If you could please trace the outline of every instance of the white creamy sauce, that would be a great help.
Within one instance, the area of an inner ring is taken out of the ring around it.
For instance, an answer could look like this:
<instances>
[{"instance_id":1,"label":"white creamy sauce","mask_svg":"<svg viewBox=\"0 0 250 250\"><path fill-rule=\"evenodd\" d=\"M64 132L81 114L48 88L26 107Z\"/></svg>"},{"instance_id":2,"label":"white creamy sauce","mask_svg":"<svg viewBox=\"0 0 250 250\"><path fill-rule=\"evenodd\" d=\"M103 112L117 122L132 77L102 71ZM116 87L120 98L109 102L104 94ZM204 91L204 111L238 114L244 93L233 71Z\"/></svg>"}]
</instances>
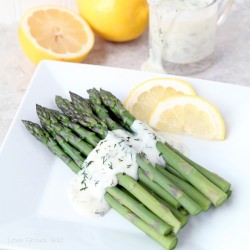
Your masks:
<instances>
[{"instance_id":1,"label":"white creamy sauce","mask_svg":"<svg viewBox=\"0 0 250 250\"><path fill-rule=\"evenodd\" d=\"M136 162L136 154L143 152L145 156L153 165L156 163L163 165L165 164L156 147L156 142L160 140L154 131L148 126L140 121L136 120L131 127L133 134L123 130L109 131L105 139L100 141L96 147L88 156L84 163L83 170L71 182L68 189L70 198L76 210L82 215L90 217L95 217L104 215L110 208L104 198L104 195L108 187L116 186L118 182L116 175L119 173L125 173L135 179L138 180L138 166Z\"/></svg>"},{"instance_id":2,"label":"white creamy sauce","mask_svg":"<svg viewBox=\"0 0 250 250\"><path fill-rule=\"evenodd\" d=\"M158 141L162 141L162 140L153 129L146 124L138 120L135 120L131 127L132 130L135 134L135 138L137 138L138 139L134 140L133 144L136 149L136 150L139 154L141 152L145 153L145 157L150 161L153 166L157 163L161 165L165 165L165 163L163 159L159 154L159 152L156 147L156 142Z\"/></svg>"},{"instance_id":3,"label":"white creamy sauce","mask_svg":"<svg viewBox=\"0 0 250 250\"><path fill-rule=\"evenodd\" d=\"M164 63L187 64L198 62L208 57L213 53L215 45L217 14L217 6L216 4L209 6L215 0L155 0L149 2L151 6L150 11L150 45L149 60L144 66L145 69L149 68L151 64L154 67L158 67L160 72L161 67Z\"/></svg>"}]
</instances>

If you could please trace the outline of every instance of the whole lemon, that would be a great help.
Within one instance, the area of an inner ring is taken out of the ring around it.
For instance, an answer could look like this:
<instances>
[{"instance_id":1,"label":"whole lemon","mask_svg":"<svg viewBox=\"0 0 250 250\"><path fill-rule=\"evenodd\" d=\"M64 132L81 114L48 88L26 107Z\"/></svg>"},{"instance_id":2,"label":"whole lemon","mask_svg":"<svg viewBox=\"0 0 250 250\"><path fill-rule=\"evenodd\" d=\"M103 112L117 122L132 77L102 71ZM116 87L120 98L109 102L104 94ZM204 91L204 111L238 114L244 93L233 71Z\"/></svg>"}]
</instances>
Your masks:
<instances>
[{"instance_id":1,"label":"whole lemon","mask_svg":"<svg viewBox=\"0 0 250 250\"><path fill-rule=\"evenodd\" d=\"M132 40L140 36L144 32L148 25L149 11L147 0L77 0L77 4L80 14L88 23L97 34L103 38L110 41L119 42L123 42Z\"/></svg>"}]
</instances>

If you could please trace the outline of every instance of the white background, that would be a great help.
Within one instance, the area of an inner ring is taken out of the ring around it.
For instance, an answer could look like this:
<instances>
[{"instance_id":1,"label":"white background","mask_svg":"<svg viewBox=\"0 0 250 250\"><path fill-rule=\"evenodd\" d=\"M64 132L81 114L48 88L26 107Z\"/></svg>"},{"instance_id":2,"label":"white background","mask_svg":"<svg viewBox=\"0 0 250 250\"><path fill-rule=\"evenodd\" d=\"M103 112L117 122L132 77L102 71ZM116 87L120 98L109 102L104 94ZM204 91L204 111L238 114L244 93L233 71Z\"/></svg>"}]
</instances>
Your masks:
<instances>
[{"instance_id":1,"label":"white background","mask_svg":"<svg viewBox=\"0 0 250 250\"><path fill-rule=\"evenodd\" d=\"M74 9L75 4L76 0L6 0L0 0L0 24L3 23L8 23L17 22L25 11L31 7L46 4L58 4L60 5L69 7Z\"/></svg>"}]
</instances>

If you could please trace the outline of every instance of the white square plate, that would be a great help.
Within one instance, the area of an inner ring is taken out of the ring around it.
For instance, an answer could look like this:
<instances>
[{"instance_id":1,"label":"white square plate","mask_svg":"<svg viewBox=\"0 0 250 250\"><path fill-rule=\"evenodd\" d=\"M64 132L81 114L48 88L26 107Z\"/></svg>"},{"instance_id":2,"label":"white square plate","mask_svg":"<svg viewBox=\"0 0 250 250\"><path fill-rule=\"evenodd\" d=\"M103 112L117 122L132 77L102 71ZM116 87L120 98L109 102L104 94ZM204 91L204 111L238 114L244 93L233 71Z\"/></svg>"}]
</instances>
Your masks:
<instances>
[{"instance_id":1,"label":"white square plate","mask_svg":"<svg viewBox=\"0 0 250 250\"><path fill-rule=\"evenodd\" d=\"M0 154L0 248L12 249L105 250L116 249L123 250L132 249L155 250L163 248L156 243L112 210L105 217L98 219L88 219L78 216L73 209L66 195L67 185L73 174L62 162L50 153L46 147L32 137L21 122L22 119L38 121L35 111L35 103L54 108L54 95L61 95L67 97L69 90L86 96L86 90L92 87L101 87L111 91L123 101L131 88L142 81L154 77L167 77L164 75L98 66L48 61L44 61L38 67L1 149ZM208 141L182 136L174 136L187 147L191 158L206 167L218 173L231 182L233 187L233 195L227 203L219 208L210 210L190 219L188 225L180 232L177 250L249 250L250 218L250 168L249 164L250 148L250 88L215 82L182 77L191 83L199 95L214 103L220 110L226 123L227 137L224 141Z\"/></svg>"}]
</instances>

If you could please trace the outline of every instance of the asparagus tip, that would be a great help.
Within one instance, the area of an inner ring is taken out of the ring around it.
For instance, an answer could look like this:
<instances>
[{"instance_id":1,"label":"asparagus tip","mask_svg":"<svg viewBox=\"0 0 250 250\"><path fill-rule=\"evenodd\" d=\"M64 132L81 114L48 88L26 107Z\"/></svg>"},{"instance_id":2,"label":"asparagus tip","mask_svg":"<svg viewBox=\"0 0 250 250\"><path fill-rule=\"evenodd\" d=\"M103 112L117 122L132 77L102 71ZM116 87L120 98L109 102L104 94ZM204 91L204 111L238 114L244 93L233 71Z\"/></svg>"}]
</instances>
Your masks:
<instances>
[{"instance_id":1,"label":"asparagus tip","mask_svg":"<svg viewBox=\"0 0 250 250\"><path fill-rule=\"evenodd\" d=\"M70 96L72 100L76 97L81 97L75 93L71 91L69 91Z\"/></svg>"},{"instance_id":2,"label":"asparagus tip","mask_svg":"<svg viewBox=\"0 0 250 250\"><path fill-rule=\"evenodd\" d=\"M55 99L56 103L58 101L63 100L63 98L61 96L57 95L56 94Z\"/></svg>"},{"instance_id":3,"label":"asparagus tip","mask_svg":"<svg viewBox=\"0 0 250 250\"><path fill-rule=\"evenodd\" d=\"M43 108L44 107L38 104L36 104L36 111L42 110Z\"/></svg>"}]
</instances>

